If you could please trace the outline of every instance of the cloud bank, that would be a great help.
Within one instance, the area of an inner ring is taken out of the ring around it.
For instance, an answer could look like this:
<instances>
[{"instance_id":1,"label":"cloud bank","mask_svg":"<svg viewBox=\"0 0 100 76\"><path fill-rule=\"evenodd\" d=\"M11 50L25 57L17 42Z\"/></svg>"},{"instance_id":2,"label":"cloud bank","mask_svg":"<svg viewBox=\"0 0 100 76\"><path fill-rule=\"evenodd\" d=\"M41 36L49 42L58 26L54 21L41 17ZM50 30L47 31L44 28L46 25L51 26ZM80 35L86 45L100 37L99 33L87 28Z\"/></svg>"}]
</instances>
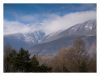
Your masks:
<instances>
[{"instance_id":1,"label":"cloud bank","mask_svg":"<svg viewBox=\"0 0 100 76\"><path fill-rule=\"evenodd\" d=\"M77 12L66 14L63 16L56 15L52 14L50 18L50 14L49 17L46 19L42 20L42 22L38 22L38 19L36 22L38 23L30 23L26 24L19 21L12 21L4 20L4 35L9 35L14 34L21 33L25 34L23 33L31 33L36 31L40 31L38 30L45 32L46 34L46 35L51 33L56 32L60 30L64 30L67 29L72 26L76 24L84 22L88 20L95 19L96 19L96 12L94 11L85 11L83 12ZM21 17L23 22L24 21L25 21L27 17L28 17L28 20L32 19L36 19L32 16L23 16L25 17Z\"/></svg>"}]
</instances>

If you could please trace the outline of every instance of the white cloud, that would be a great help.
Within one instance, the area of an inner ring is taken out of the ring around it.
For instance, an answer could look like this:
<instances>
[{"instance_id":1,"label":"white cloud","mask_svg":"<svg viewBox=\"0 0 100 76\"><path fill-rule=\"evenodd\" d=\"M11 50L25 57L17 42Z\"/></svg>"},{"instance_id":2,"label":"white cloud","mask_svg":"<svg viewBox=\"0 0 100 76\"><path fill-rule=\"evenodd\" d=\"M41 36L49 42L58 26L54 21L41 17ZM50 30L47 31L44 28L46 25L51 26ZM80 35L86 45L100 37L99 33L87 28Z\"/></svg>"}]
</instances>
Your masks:
<instances>
[{"instance_id":1,"label":"white cloud","mask_svg":"<svg viewBox=\"0 0 100 76\"><path fill-rule=\"evenodd\" d=\"M24 33L33 32L37 30L35 29L34 26L25 25L25 24L19 22L13 21L6 21L5 19L4 24L4 35L14 34L19 33Z\"/></svg>"},{"instance_id":2,"label":"white cloud","mask_svg":"<svg viewBox=\"0 0 100 76\"><path fill-rule=\"evenodd\" d=\"M87 11L87 12L77 12L77 13L70 13L70 14L67 14L61 17L61 16L57 16L55 19L52 19L48 21L45 21L43 26L45 26L43 27L44 29L42 30L47 31L47 33L51 33L59 30L63 30L68 28L76 24L81 23L91 19L96 19L96 12L95 11ZM47 25L47 26L46 25ZM44 27L45 27L45 28Z\"/></svg>"},{"instance_id":3,"label":"white cloud","mask_svg":"<svg viewBox=\"0 0 100 76\"><path fill-rule=\"evenodd\" d=\"M7 21L5 19L4 24L4 33L5 35L19 33L33 32L37 30L39 30L43 31L47 34L61 30L67 29L68 28L76 24L84 22L91 19L96 19L96 12L94 11L87 11L83 12L79 12L67 14L63 16L55 15L53 13L53 17L51 14L52 17L49 17L49 19L44 19L40 25L36 24L33 23L33 24L26 25L22 23L14 21L13 22ZM28 17L30 18L29 15ZM33 18L32 16L31 18Z\"/></svg>"}]
</instances>

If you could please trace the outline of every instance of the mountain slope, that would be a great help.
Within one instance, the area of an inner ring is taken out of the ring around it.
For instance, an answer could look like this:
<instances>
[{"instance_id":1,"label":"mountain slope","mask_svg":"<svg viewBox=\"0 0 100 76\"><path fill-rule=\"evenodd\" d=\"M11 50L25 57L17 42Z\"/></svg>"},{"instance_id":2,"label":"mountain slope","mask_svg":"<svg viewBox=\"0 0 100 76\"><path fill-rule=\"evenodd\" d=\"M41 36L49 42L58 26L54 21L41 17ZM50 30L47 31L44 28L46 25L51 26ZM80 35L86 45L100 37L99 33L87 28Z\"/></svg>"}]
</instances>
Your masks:
<instances>
[{"instance_id":1,"label":"mountain slope","mask_svg":"<svg viewBox=\"0 0 100 76\"><path fill-rule=\"evenodd\" d=\"M31 33L20 34L18 33L19 34L8 35L4 36L4 44L6 45L10 45L14 48L18 49L24 47L22 48L27 48L28 49L32 46L41 42L41 39L46 35L44 33L40 31L35 31L37 32Z\"/></svg>"},{"instance_id":2,"label":"mountain slope","mask_svg":"<svg viewBox=\"0 0 100 76\"><path fill-rule=\"evenodd\" d=\"M39 53L41 55L54 55L62 48L71 47L73 43L73 42L77 37L81 37L84 41L86 44L86 46L87 50L91 49L92 45L93 46L92 44L96 43L96 20L91 20L87 21L83 23L75 25L63 31L59 31L55 33L50 34L47 36L44 35L46 34L40 31L37 31L33 33L19 34L10 35L4 36L4 44L7 45L11 45L13 48L18 49L22 48L22 47L27 49L31 52L30 53L34 54Z\"/></svg>"},{"instance_id":3,"label":"mountain slope","mask_svg":"<svg viewBox=\"0 0 100 76\"><path fill-rule=\"evenodd\" d=\"M86 44L87 51L92 45L90 44L92 43L96 43L96 20L90 20L88 21L87 21L83 23L75 25L64 31L58 33L54 33L56 34L46 36L40 44L34 45L32 51L33 49L32 53L36 53L37 51L41 54L54 54L54 55L62 48L71 47L73 43L73 42L77 37L81 37L84 41Z\"/></svg>"},{"instance_id":4,"label":"mountain slope","mask_svg":"<svg viewBox=\"0 0 100 76\"><path fill-rule=\"evenodd\" d=\"M47 42L55 40L63 37L70 36L92 36L96 35L96 20L91 20L87 21L83 23L75 25L71 27L66 30L59 33L56 33L52 35L48 35L47 38L46 36L43 42Z\"/></svg>"}]
</instances>

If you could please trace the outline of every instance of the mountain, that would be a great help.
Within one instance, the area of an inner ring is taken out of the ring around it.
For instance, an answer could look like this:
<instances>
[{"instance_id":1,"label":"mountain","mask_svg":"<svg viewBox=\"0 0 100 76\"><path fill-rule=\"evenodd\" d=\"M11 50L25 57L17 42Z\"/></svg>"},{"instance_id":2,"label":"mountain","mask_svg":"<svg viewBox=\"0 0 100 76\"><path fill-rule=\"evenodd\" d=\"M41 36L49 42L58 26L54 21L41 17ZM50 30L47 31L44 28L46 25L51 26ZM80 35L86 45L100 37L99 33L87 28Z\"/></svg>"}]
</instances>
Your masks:
<instances>
[{"instance_id":1,"label":"mountain","mask_svg":"<svg viewBox=\"0 0 100 76\"><path fill-rule=\"evenodd\" d=\"M43 42L47 42L59 39L60 38L70 36L95 36L96 34L96 20L90 20L83 23L79 24L77 24L69 28L68 29L61 32L56 32L55 34L51 35L51 34L46 37L45 38Z\"/></svg>"},{"instance_id":2,"label":"mountain","mask_svg":"<svg viewBox=\"0 0 100 76\"><path fill-rule=\"evenodd\" d=\"M29 33L19 34L21 33L9 35L4 36L4 44L7 45L11 45L13 48L18 49L23 47L24 48L28 49L32 46L41 42L41 41L45 35L46 34L40 31L36 31L33 33Z\"/></svg>"},{"instance_id":3,"label":"mountain","mask_svg":"<svg viewBox=\"0 0 100 76\"><path fill-rule=\"evenodd\" d=\"M59 32L59 31L55 33L51 34L50 34L43 39L41 43L33 46L33 50L32 53L37 53L37 50L39 54L44 55L42 54L46 54L50 55L49 54L53 55L54 53L54 55L62 48L71 47L73 43L73 42L77 37L81 37L84 41L86 44L87 51L88 50L88 48L89 50L92 45L90 44L96 43L96 20L91 20L87 21L83 23L75 25L63 31Z\"/></svg>"},{"instance_id":4,"label":"mountain","mask_svg":"<svg viewBox=\"0 0 100 76\"><path fill-rule=\"evenodd\" d=\"M28 49L30 52L30 53L34 54L38 54L37 53L41 55L54 55L62 48L71 47L73 43L73 42L77 37L81 37L84 41L86 44L86 49L87 51L92 48L96 48L91 46L95 46L94 42L95 44L96 42L96 20L88 20L88 21L78 24L74 25L71 27L63 31L59 31L54 33L52 33L46 36L45 33L41 32L42 31L37 31L33 33L19 34L8 35L4 36L4 44L7 45L7 44L12 46L13 48L18 49L23 47L24 48ZM93 53L92 51L91 53Z\"/></svg>"}]
</instances>

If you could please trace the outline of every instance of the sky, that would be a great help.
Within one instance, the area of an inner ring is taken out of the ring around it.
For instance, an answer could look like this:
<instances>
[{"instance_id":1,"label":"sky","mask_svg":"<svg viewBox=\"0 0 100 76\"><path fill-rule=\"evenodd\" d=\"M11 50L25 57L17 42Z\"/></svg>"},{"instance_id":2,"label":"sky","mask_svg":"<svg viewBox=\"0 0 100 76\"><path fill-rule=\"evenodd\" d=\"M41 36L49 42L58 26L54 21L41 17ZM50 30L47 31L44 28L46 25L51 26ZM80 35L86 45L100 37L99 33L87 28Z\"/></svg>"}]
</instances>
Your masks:
<instances>
[{"instance_id":1,"label":"sky","mask_svg":"<svg viewBox=\"0 0 100 76\"><path fill-rule=\"evenodd\" d=\"M96 19L96 4L4 4L4 35L8 35L20 33L31 33L37 31L41 31L48 35L48 34L62 30L68 29L70 27L75 25L76 24L84 22L91 19Z\"/></svg>"}]
</instances>

